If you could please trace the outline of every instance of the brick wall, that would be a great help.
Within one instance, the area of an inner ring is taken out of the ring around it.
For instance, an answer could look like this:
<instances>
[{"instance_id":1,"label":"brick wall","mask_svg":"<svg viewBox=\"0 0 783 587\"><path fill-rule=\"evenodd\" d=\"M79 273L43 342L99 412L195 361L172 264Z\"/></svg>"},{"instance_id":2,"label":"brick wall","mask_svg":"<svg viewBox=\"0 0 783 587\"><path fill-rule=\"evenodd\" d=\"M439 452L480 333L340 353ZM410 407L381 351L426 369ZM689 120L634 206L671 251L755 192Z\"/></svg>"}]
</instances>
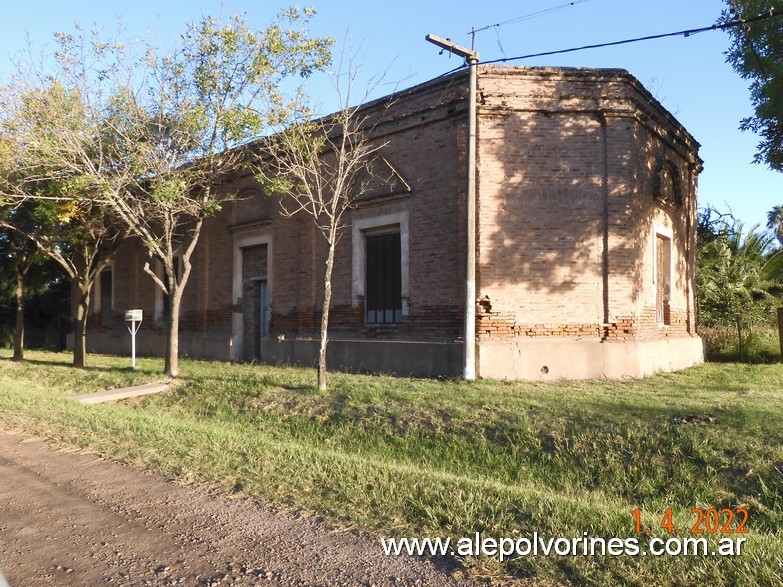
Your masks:
<instances>
[{"instance_id":1,"label":"brick wall","mask_svg":"<svg viewBox=\"0 0 783 587\"><path fill-rule=\"evenodd\" d=\"M478 163L477 332L479 341L566 339L618 342L651 340L692 335L696 176L700 168L696 142L629 74L618 70L579 70L482 66L479 75ZM369 107L376 122L375 139L387 143L381 153L411 190L372 197L350 212L335 257L330 336L335 339L380 339L447 342L461 340L464 308L467 74L462 73L398 93L391 107L380 101ZM183 299L181 323L183 337L193 333L233 336L247 306L237 282L239 246L248 235L267 239L271 337L302 338L315 336L319 327L326 243L307 216L283 218L276 198L264 195L252 175L244 174L224 187L241 197L207 222L193 258L193 271ZM406 217L409 241L408 286L402 324L365 326L363 297L355 294L356 267L350 225L378 217ZM153 317L156 287L141 269L145 256L136 242L124 244L115 264L115 308L118 317L128 307L139 307ZM673 267L668 326L655 322L654 244L658 231L671 236ZM663 159L678 168L683 204L661 203L652 196L656 170ZM246 315L245 338L258 326ZM145 321L144 328L161 332L161 325Z\"/></svg>"},{"instance_id":2,"label":"brick wall","mask_svg":"<svg viewBox=\"0 0 783 587\"><path fill-rule=\"evenodd\" d=\"M466 119L466 85L460 81L445 80L398 94L394 105L375 104L377 140L387 143L381 153L411 188L410 192L366 200L360 208L349 212L347 226L338 244L332 281L333 294L330 321L332 338L397 339L452 342L461 336L464 292L464 215ZM194 332L231 333L233 315L245 314L244 337L250 341L257 326L242 294L236 295L234 258L236 233L251 234L256 223L260 232L271 234L270 271L270 336L291 338L316 336L319 327L326 243L307 215L284 219L276 198L264 195L253 177L246 173L224 187L239 196L239 200L224 207L225 212L207 222L193 257L193 271L183 297L180 327L183 337ZM409 262L410 291L406 301L408 311L400 325L364 325L363 299L352 300L352 247L350 225L354 218L370 218L391 212L408 213L410 249ZM136 243L127 243L118 257L120 289L135 292L135 301L117 299L118 307L125 308L129 303L144 309L146 316L153 317L155 298L153 281L140 270L145 256ZM151 332L162 332L162 326L151 321L143 325ZM244 273L254 268L245 266Z\"/></svg>"},{"instance_id":3,"label":"brick wall","mask_svg":"<svg viewBox=\"0 0 783 587\"><path fill-rule=\"evenodd\" d=\"M378 338L443 341L452 341L460 335L462 320L464 238L464 155L457 145L466 143L465 89L463 85L444 82L416 91L400 94L393 106L380 112L381 120L376 130L379 139L387 143L380 153L410 186L410 193L397 194L390 198L370 199L348 215L348 226L338 244L332 281L333 295L330 316L331 336L335 338ZM350 226L355 219L366 219L405 212L409 220L409 273L410 289L407 301L408 311L399 325L365 325L363 299L352 300L352 260L353 250ZM325 241L315 230L309 217L298 219L299 227L295 243L284 223L276 223L276 289L295 292L296 303L278 302L277 296L273 305L272 330L290 336L315 336L320 322L320 304L323 294L323 267L327 251ZM286 242L288 259L282 261L279 254L281 241Z\"/></svg>"},{"instance_id":4,"label":"brick wall","mask_svg":"<svg viewBox=\"0 0 783 587\"><path fill-rule=\"evenodd\" d=\"M650 340L692 335L695 204L696 177L700 167L695 140L626 72L618 70L574 70L551 68L513 68L484 66L479 73L479 217L477 333L480 340L550 337L615 342ZM653 248L656 233L661 231L672 238L673 274L668 326L656 322ZM683 204L660 203L652 196L655 173L660 161L669 161L681 172L679 183Z\"/></svg>"}]
</instances>

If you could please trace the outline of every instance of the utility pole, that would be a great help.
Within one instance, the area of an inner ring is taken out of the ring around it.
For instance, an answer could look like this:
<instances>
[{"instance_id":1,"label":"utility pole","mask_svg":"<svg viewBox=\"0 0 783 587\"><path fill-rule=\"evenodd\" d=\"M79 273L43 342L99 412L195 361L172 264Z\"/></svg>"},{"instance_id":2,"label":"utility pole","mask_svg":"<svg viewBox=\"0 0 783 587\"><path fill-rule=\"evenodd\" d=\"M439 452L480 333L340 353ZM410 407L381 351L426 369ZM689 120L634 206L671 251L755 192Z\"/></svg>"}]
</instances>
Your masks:
<instances>
[{"instance_id":1,"label":"utility pole","mask_svg":"<svg viewBox=\"0 0 783 587\"><path fill-rule=\"evenodd\" d=\"M476 280L475 276L476 264L475 254L476 248L476 135L477 113L476 97L477 83L477 65L479 61L479 52L457 45L450 40L427 34L426 40L452 53L464 58L469 67L469 125L468 142L466 222L467 226L466 258L466 282L464 344L463 377L467 380L476 380Z\"/></svg>"}]
</instances>

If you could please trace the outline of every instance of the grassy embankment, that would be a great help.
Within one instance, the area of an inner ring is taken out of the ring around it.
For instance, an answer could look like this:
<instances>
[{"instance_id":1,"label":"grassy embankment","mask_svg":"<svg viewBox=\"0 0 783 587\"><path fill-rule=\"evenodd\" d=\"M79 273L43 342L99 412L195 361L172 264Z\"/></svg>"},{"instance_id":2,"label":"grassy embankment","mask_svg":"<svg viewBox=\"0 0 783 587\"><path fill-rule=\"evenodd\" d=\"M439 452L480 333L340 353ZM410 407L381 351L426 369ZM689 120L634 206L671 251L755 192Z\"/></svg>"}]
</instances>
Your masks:
<instances>
[{"instance_id":1,"label":"grassy embankment","mask_svg":"<svg viewBox=\"0 0 783 587\"><path fill-rule=\"evenodd\" d=\"M652 529L652 536L671 537L659 524L667 508L674 510L674 522L687 536L695 520L691 508L745 507L750 511L748 542L739 557L532 557L512 559L502 565L493 559L466 558L463 563L491 576L532 577L567 585L676 585L751 586L779 584L783 560L783 369L780 365L711 364L683 372L630 381L523 383L440 381L333 374L327 394L316 392L314 372L304 369L182 361L182 379L170 392L140 400L88 406L65 399L68 395L160 379L161 361L142 358L135 374L123 371L128 359L92 356L89 370L72 370L67 355L31 351L27 363L12 363L4 350L0 360L0 425L98 450L108 457L156 470L167 476L314 511L386 536L528 536L535 530L543 536L637 536L631 510L641 507L643 525ZM690 416L713 416L709 424L683 423Z\"/></svg>"}]
</instances>

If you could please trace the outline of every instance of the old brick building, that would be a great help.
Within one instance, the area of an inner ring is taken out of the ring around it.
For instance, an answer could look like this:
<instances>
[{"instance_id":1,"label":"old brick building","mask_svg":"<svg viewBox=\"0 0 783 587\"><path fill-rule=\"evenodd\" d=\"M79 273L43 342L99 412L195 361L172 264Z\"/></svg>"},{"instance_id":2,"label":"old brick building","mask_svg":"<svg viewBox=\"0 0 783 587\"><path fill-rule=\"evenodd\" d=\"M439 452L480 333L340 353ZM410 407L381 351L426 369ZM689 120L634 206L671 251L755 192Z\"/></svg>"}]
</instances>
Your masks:
<instances>
[{"instance_id":1,"label":"old brick building","mask_svg":"<svg viewBox=\"0 0 783 587\"><path fill-rule=\"evenodd\" d=\"M696 186L701 165L696 141L628 72L611 70L480 66L478 81L477 214L477 375L498 378L623 377L685 367L702 361L702 344L694 329L694 293ZM426 375L462 373L466 241L467 75L463 72L399 92L390 108L384 99L368 106L381 118L374 132L387 144L373 165L388 181L350 213L350 224L339 244L335 264L329 350L332 367ZM325 245L308 217L286 219L279 214L278 202L263 194L251 174L226 186L244 197L207 224L193 259L193 272L183 298L180 349L186 355L221 359L312 362L315 356ZM142 308L147 316L137 339L140 352L163 353L164 298L143 270L144 250L129 240L96 287L88 345L99 350L126 352L130 341L121 318L127 308Z\"/></svg>"}]
</instances>

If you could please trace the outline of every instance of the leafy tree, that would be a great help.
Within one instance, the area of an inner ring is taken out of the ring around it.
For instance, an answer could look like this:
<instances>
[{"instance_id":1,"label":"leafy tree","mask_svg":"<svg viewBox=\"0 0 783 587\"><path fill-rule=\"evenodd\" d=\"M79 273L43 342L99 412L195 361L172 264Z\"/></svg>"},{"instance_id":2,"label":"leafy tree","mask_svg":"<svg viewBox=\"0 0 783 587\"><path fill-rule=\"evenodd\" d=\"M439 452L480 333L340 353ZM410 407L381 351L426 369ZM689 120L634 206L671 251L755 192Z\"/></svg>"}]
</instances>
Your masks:
<instances>
[{"instance_id":1,"label":"leafy tree","mask_svg":"<svg viewBox=\"0 0 783 587\"><path fill-rule=\"evenodd\" d=\"M112 261L123 236L123 227L111 220L102 209L89 200L41 201L26 200L23 205L32 206L31 221L21 224L17 215L0 219L0 226L10 242L29 243L34 245L25 258L19 257L20 268L16 270L18 280L26 258L27 267L44 255L49 257L61 267L73 283L77 296L74 312L72 316L72 331L74 335L73 366L86 367L86 340L88 313L93 285L100 274ZM17 314L17 333L23 321L23 303L18 300L17 307L22 315ZM17 281L17 296L24 296L24 284Z\"/></svg>"},{"instance_id":2,"label":"leafy tree","mask_svg":"<svg viewBox=\"0 0 783 587\"><path fill-rule=\"evenodd\" d=\"M173 53L165 54L156 47L145 47L142 56L131 46L80 32L58 35L53 67L43 73L27 67L11 87L5 119L17 153L17 169L23 181L13 183L6 191L75 207L67 222L78 219L109 239L91 241L97 246L83 252L78 274L86 277L80 284L80 306L88 303L91 284L114 251L118 240L109 236L127 231L138 237L150 256L144 268L169 299L165 372L175 378L178 374L178 328L181 297L192 270L191 259L206 218L215 214L235 196L219 186L246 163L248 151L236 148L262 134L289 106L281 88L290 76L306 77L328 63L331 38L309 37L304 28L313 10L293 8L283 11L272 25L261 31L251 30L240 15L221 23L209 17L190 27ZM158 276L150 264L156 257L164 266L164 276ZM33 194L34 187L45 185L48 192Z\"/></svg>"},{"instance_id":3,"label":"leafy tree","mask_svg":"<svg viewBox=\"0 0 783 587\"><path fill-rule=\"evenodd\" d=\"M99 201L107 191L118 191L129 182L133 172L112 136L112 116L116 116L115 100L105 92L91 91L99 82L94 79L95 74L75 66L76 60L67 58L61 52L57 60L58 66L51 74L28 69L3 90L2 135L3 163L0 184L4 199L15 207L27 207L33 221L21 224L12 218L0 219L1 226L21 233L61 266L72 280L78 293L72 320L74 336L73 365L79 367L86 367L86 338L88 311L93 284L100 273L112 260L126 230Z\"/></svg>"},{"instance_id":4,"label":"leafy tree","mask_svg":"<svg viewBox=\"0 0 783 587\"><path fill-rule=\"evenodd\" d=\"M7 225L0 224L0 261L14 282L13 286L15 302L15 313L14 348L13 359L18 361L24 359L25 308L26 290L28 274L33 265L41 259L36 243L27 236L34 224L34 220L30 212L30 205L28 204L9 208L3 211L0 217L0 222ZM10 229L9 225L13 225L16 229Z\"/></svg>"},{"instance_id":5,"label":"leafy tree","mask_svg":"<svg viewBox=\"0 0 783 587\"><path fill-rule=\"evenodd\" d=\"M776 205L768 212L767 219L767 228L773 231L780 244L783 245L783 205Z\"/></svg>"},{"instance_id":6,"label":"leafy tree","mask_svg":"<svg viewBox=\"0 0 783 587\"><path fill-rule=\"evenodd\" d=\"M292 8L281 12L274 24L260 31L249 28L242 16L235 16L223 23L209 17L189 28L176 52L164 56L151 47L147 52L149 68L143 92L127 92L121 110L129 114L134 123L113 126L138 172L128 190L104 192L104 201L144 244L149 256L144 269L169 299L165 372L174 378L178 375L178 326L181 298L192 269L191 259L201 234L204 221L236 197L219 185L247 164L248 150L237 148L267 131L271 122L285 116L291 105L282 88L289 77L306 77L328 64L331 38L311 37L302 29L314 12ZM164 275L158 277L150 263L154 258L163 263ZM145 125L135 122L146 118Z\"/></svg>"},{"instance_id":7,"label":"leafy tree","mask_svg":"<svg viewBox=\"0 0 783 587\"><path fill-rule=\"evenodd\" d=\"M773 170L783 170L783 81L783 54L780 49L783 39L783 17L779 15L727 29L733 41L727 53L727 60L742 77L750 82L750 92L755 114L741 121L741 129L755 131L761 138L754 161L766 163ZM781 7L779 0L726 0L728 6L720 21L724 23L738 19L747 19L772 11L780 13Z\"/></svg>"},{"instance_id":8,"label":"leafy tree","mask_svg":"<svg viewBox=\"0 0 783 587\"><path fill-rule=\"evenodd\" d=\"M36 222L27 209L31 203L27 202L21 207L3 210L2 217L17 226L28 226L22 231L0 226L0 333L13 333L12 342L14 350L13 360L22 360L27 346L27 324L32 320L56 325L58 331L61 324L62 314L67 311L67 305L70 300L69 289L63 283L65 276L59 265L40 251L34 242L26 234L29 230L29 224ZM0 339L0 344L7 342Z\"/></svg>"},{"instance_id":9,"label":"leafy tree","mask_svg":"<svg viewBox=\"0 0 783 587\"><path fill-rule=\"evenodd\" d=\"M751 227L746 233L741 223L733 225L726 223L711 238L699 242L697 274L697 292L699 307L699 320L706 325L732 325L736 327L740 356L744 361L745 331L767 318L772 307L778 304L777 298L783 291L783 251L773 252L772 247L775 237L759 230L758 226Z\"/></svg>"}]
</instances>

